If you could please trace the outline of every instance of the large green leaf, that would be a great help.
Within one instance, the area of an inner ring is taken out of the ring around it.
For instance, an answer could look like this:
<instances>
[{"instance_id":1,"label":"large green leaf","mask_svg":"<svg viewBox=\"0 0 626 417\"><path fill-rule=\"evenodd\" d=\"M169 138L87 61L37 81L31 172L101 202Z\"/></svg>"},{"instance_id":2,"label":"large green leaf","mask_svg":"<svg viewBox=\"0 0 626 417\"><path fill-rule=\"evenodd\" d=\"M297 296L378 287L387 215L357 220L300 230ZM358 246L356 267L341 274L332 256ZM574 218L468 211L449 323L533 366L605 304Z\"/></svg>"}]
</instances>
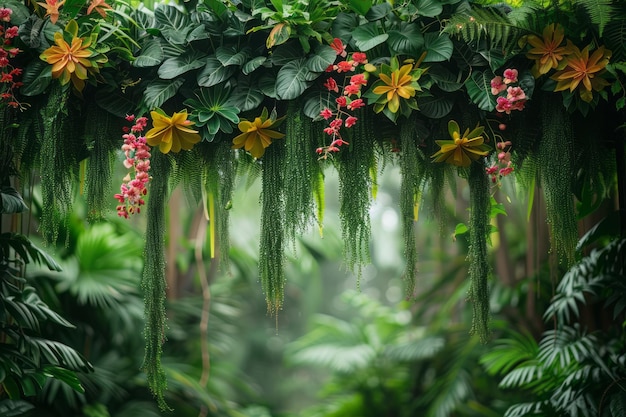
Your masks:
<instances>
[{"instance_id":1,"label":"large green leaf","mask_svg":"<svg viewBox=\"0 0 626 417\"><path fill-rule=\"evenodd\" d=\"M302 58L303 54L301 48L297 47L295 43L289 43L278 46L273 52L270 59L272 64L280 66L285 65L295 60Z\"/></svg>"},{"instance_id":2,"label":"large green leaf","mask_svg":"<svg viewBox=\"0 0 626 417\"><path fill-rule=\"evenodd\" d=\"M368 12L372 6L372 0L348 0L348 4L350 8L359 14L363 16L365 16Z\"/></svg>"},{"instance_id":3,"label":"large green leaf","mask_svg":"<svg viewBox=\"0 0 626 417\"><path fill-rule=\"evenodd\" d=\"M386 33L379 34L378 24L374 22L370 22L355 29L352 34L354 40L357 47L360 51L367 51L385 42L390 36Z\"/></svg>"},{"instance_id":4,"label":"large green leaf","mask_svg":"<svg viewBox=\"0 0 626 417\"><path fill-rule=\"evenodd\" d=\"M249 77L246 77L240 80L229 100L229 104L233 105L243 112L255 109L261 105L265 97L262 91L254 85Z\"/></svg>"},{"instance_id":5,"label":"large green leaf","mask_svg":"<svg viewBox=\"0 0 626 417\"><path fill-rule=\"evenodd\" d=\"M491 71L486 70L483 72L479 71L475 72L466 80L465 85L466 88L471 100L481 109L487 111L493 111L495 108L495 101L491 92L491 79L493 79L494 75Z\"/></svg>"},{"instance_id":6,"label":"large green leaf","mask_svg":"<svg viewBox=\"0 0 626 417\"><path fill-rule=\"evenodd\" d=\"M24 202L21 195L12 187L8 186L0 187L0 213L5 214L20 213L29 210L27 206Z\"/></svg>"},{"instance_id":7,"label":"large green leaf","mask_svg":"<svg viewBox=\"0 0 626 417\"><path fill-rule=\"evenodd\" d=\"M258 56L253 58L249 61L244 64L242 68L242 72L244 75L248 75L253 72L266 62L267 58L268 57L262 56Z\"/></svg>"},{"instance_id":8,"label":"large green leaf","mask_svg":"<svg viewBox=\"0 0 626 417\"><path fill-rule=\"evenodd\" d=\"M132 114L135 109L136 103L132 101L129 95L124 93L120 88L116 88L112 86L107 86L97 90L95 98L98 105L103 109L121 118L125 117L125 115Z\"/></svg>"},{"instance_id":9,"label":"large green leaf","mask_svg":"<svg viewBox=\"0 0 626 417\"><path fill-rule=\"evenodd\" d=\"M28 412L34 408L34 405L25 401L17 399L15 400L10 399L6 400L0 400L0 415L4 417L21 417L27 415Z\"/></svg>"},{"instance_id":10,"label":"large green leaf","mask_svg":"<svg viewBox=\"0 0 626 417\"><path fill-rule=\"evenodd\" d=\"M417 24L413 23L406 24L402 24L397 30L390 30L388 33L389 37L388 42L390 48L395 54L412 56L417 57L422 49L424 44L424 38Z\"/></svg>"},{"instance_id":11,"label":"large green leaf","mask_svg":"<svg viewBox=\"0 0 626 417\"><path fill-rule=\"evenodd\" d=\"M377 4L371 7L365 17L369 22L380 20L386 17L391 11L391 5L387 1L383 3Z\"/></svg>"},{"instance_id":12,"label":"large green leaf","mask_svg":"<svg viewBox=\"0 0 626 417\"><path fill-rule=\"evenodd\" d=\"M223 66L229 66L233 65L242 66L247 62L249 55L249 50L247 49L238 50L232 46L224 47L226 46L221 46L216 49L215 54L216 58L220 61Z\"/></svg>"},{"instance_id":13,"label":"large green leaf","mask_svg":"<svg viewBox=\"0 0 626 417\"><path fill-rule=\"evenodd\" d=\"M420 111L424 116L435 119L439 119L444 117L450 113L454 104L454 100L452 96L445 95L441 94L436 96L428 96L418 97L418 106Z\"/></svg>"},{"instance_id":14,"label":"large green leaf","mask_svg":"<svg viewBox=\"0 0 626 417\"><path fill-rule=\"evenodd\" d=\"M180 31L185 30L190 25L190 20L188 15L173 4L167 4L159 3L154 11L154 18L161 28L168 28Z\"/></svg>"},{"instance_id":15,"label":"large green leaf","mask_svg":"<svg viewBox=\"0 0 626 417\"><path fill-rule=\"evenodd\" d=\"M416 0L415 5L417 9L417 14L423 16L430 17L434 17L438 16L442 13L443 9L442 3L438 0Z\"/></svg>"},{"instance_id":16,"label":"large green leaf","mask_svg":"<svg viewBox=\"0 0 626 417\"><path fill-rule=\"evenodd\" d=\"M320 112L325 108L332 108L336 105L333 96L325 92L313 91L304 98L304 102L303 111L306 116L312 119L317 120L321 120Z\"/></svg>"},{"instance_id":17,"label":"large green leaf","mask_svg":"<svg viewBox=\"0 0 626 417\"><path fill-rule=\"evenodd\" d=\"M341 39L345 42L347 42L351 39L353 30L359 25L358 18L355 14L351 13L339 13L334 20L332 24L332 32L334 36Z\"/></svg>"},{"instance_id":18,"label":"large green leaf","mask_svg":"<svg viewBox=\"0 0 626 417\"><path fill-rule=\"evenodd\" d=\"M305 59L298 59L300 60L293 61L282 67L277 74L276 85L276 94L281 99L286 100L297 99L309 86L311 82L306 79L310 76L310 71L305 64Z\"/></svg>"},{"instance_id":19,"label":"large green leaf","mask_svg":"<svg viewBox=\"0 0 626 417\"><path fill-rule=\"evenodd\" d=\"M20 89L20 93L26 96L35 96L43 93L48 87L52 79L51 70L52 66L43 61L38 61L33 64L28 66L22 78L23 85Z\"/></svg>"},{"instance_id":20,"label":"large green leaf","mask_svg":"<svg viewBox=\"0 0 626 417\"><path fill-rule=\"evenodd\" d=\"M258 79L258 87L266 97L273 98L278 98L277 94L276 85L276 79L271 72L264 72Z\"/></svg>"},{"instance_id":21,"label":"large green leaf","mask_svg":"<svg viewBox=\"0 0 626 417\"><path fill-rule=\"evenodd\" d=\"M425 47L427 54L423 62L437 62L446 61L450 59L454 50L452 41L447 33L429 32L424 35Z\"/></svg>"},{"instance_id":22,"label":"large green leaf","mask_svg":"<svg viewBox=\"0 0 626 417\"><path fill-rule=\"evenodd\" d=\"M233 75L236 68L231 66L227 67L223 66L221 62L215 57L210 57L206 60L206 64L203 70L198 74L197 81L198 85L205 87L210 87L216 85L225 81Z\"/></svg>"},{"instance_id":23,"label":"large green leaf","mask_svg":"<svg viewBox=\"0 0 626 417\"><path fill-rule=\"evenodd\" d=\"M435 64L429 68L428 74L438 87L442 90L446 92L452 92L457 91L463 87L463 83L460 81L460 77L456 76L450 71L446 68L441 65Z\"/></svg>"},{"instance_id":24,"label":"large green leaf","mask_svg":"<svg viewBox=\"0 0 626 417\"><path fill-rule=\"evenodd\" d=\"M179 78L172 81L166 80L157 80L152 82L147 86L143 96L143 104L149 109L153 109L159 107L169 99L175 95L180 87L184 82L184 78Z\"/></svg>"},{"instance_id":25,"label":"large green leaf","mask_svg":"<svg viewBox=\"0 0 626 417\"><path fill-rule=\"evenodd\" d=\"M307 59L306 63L306 67L311 71L319 73L323 72L327 69L329 65L333 64L337 56L335 50L329 46L325 45L317 47L314 53Z\"/></svg>"},{"instance_id":26,"label":"large green leaf","mask_svg":"<svg viewBox=\"0 0 626 417\"><path fill-rule=\"evenodd\" d=\"M141 51L141 53L132 63L133 66L138 67L149 67L158 65L162 62L164 58L163 47L158 39L149 39L145 44Z\"/></svg>"},{"instance_id":27,"label":"large green leaf","mask_svg":"<svg viewBox=\"0 0 626 417\"><path fill-rule=\"evenodd\" d=\"M170 58L164 61L158 70L158 74L161 79L173 79L189 71L200 68L205 65L205 59L206 55L204 53L194 50L190 50L185 53L177 57Z\"/></svg>"}]
</instances>

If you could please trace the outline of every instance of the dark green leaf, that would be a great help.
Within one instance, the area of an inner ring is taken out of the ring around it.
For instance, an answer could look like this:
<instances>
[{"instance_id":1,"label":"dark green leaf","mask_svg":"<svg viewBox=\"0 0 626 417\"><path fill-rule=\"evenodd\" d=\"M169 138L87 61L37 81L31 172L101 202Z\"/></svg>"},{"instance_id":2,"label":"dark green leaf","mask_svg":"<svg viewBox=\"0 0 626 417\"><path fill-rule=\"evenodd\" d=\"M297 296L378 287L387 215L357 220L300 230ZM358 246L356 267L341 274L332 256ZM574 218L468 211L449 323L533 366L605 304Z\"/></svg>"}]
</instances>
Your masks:
<instances>
[{"instance_id":1,"label":"dark green leaf","mask_svg":"<svg viewBox=\"0 0 626 417\"><path fill-rule=\"evenodd\" d=\"M397 30L391 30L388 32L389 36L388 43L391 50L399 55L420 56L419 55L424 45L424 38L418 26L413 23L401 25Z\"/></svg>"},{"instance_id":2,"label":"dark green leaf","mask_svg":"<svg viewBox=\"0 0 626 417\"><path fill-rule=\"evenodd\" d=\"M306 116L312 119L317 120L321 120L320 112L325 108L331 108L335 105L334 98L329 94L325 92L314 91L307 95L304 99L304 104L303 111Z\"/></svg>"},{"instance_id":3,"label":"dark green leaf","mask_svg":"<svg viewBox=\"0 0 626 417\"><path fill-rule=\"evenodd\" d=\"M0 415L4 417L19 417L27 415L27 413L34 408L34 405L25 401L21 400L8 400L0 400Z\"/></svg>"},{"instance_id":4,"label":"dark green leaf","mask_svg":"<svg viewBox=\"0 0 626 417\"><path fill-rule=\"evenodd\" d=\"M170 5L161 3L157 5L154 11L154 16L157 23L163 28L169 28L178 31L184 31L190 24L189 16L174 5Z\"/></svg>"},{"instance_id":5,"label":"dark green leaf","mask_svg":"<svg viewBox=\"0 0 626 417\"><path fill-rule=\"evenodd\" d=\"M169 99L174 96L180 87L184 83L184 79L179 78L172 81L160 80L154 81L147 86L143 96L143 104L150 110L161 106Z\"/></svg>"},{"instance_id":6,"label":"dark green leaf","mask_svg":"<svg viewBox=\"0 0 626 417\"><path fill-rule=\"evenodd\" d=\"M329 65L333 64L337 56L335 50L330 47L326 45L322 45L315 50L314 54L310 56L307 60L305 64L310 71L316 72L320 73L325 71Z\"/></svg>"},{"instance_id":7,"label":"dark green leaf","mask_svg":"<svg viewBox=\"0 0 626 417\"><path fill-rule=\"evenodd\" d=\"M425 47L427 54L423 62L437 62L446 61L451 58L453 51L453 44L447 33L429 32L424 35Z\"/></svg>"},{"instance_id":8,"label":"dark green leaf","mask_svg":"<svg viewBox=\"0 0 626 417\"><path fill-rule=\"evenodd\" d=\"M388 2L384 2L386 3L377 4L371 7L369 11L366 15L366 19L371 22L383 19L391 12L391 6Z\"/></svg>"},{"instance_id":9,"label":"dark green leaf","mask_svg":"<svg viewBox=\"0 0 626 417\"><path fill-rule=\"evenodd\" d=\"M439 0L417 0L415 4L417 9L417 14L422 16L431 17L435 17L441 14L443 10L443 6Z\"/></svg>"},{"instance_id":10,"label":"dark green leaf","mask_svg":"<svg viewBox=\"0 0 626 417\"><path fill-rule=\"evenodd\" d=\"M309 87L310 83L306 80L310 73L309 69L305 66L305 59L300 59L295 61L291 61L280 69L277 75L276 82L276 92L278 97L284 100L288 100L297 98Z\"/></svg>"},{"instance_id":11,"label":"dark green leaf","mask_svg":"<svg viewBox=\"0 0 626 417\"><path fill-rule=\"evenodd\" d=\"M294 45L297 45L293 43L288 43L278 46L273 52L270 59L272 64L280 66L285 65L295 60L299 59L303 57L302 50Z\"/></svg>"},{"instance_id":12,"label":"dark green leaf","mask_svg":"<svg viewBox=\"0 0 626 417\"><path fill-rule=\"evenodd\" d=\"M426 96L422 96L417 99L419 110L424 116L434 119L439 119L444 117L450 113L454 104L454 97L447 95L442 94L435 96L428 95Z\"/></svg>"},{"instance_id":13,"label":"dark green leaf","mask_svg":"<svg viewBox=\"0 0 626 417\"><path fill-rule=\"evenodd\" d=\"M232 95L230 98L229 103L241 110L243 112L255 109L261 105L265 97L262 91L258 87L254 86L247 77L239 82Z\"/></svg>"},{"instance_id":14,"label":"dark green leaf","mask_svg":"<svg viewBox=\"0 0 626 417\"><path fill-rule=\"evenodd\" d=\"M170 58L164 61L162 65L159 67L158 72L159 77L166 80L175 78L189 71L200 68L205 65L205 54L194 50L189 50L189 51L177 57Z\"/></svg>"},{"instance_id":15,"label":"dark green leaf","mask_svg":"<svg viewBox=\"0 0 626 417\"><path fill-rule=\"evenodd\" d=\"M216 58L220 61L223 66L228 66L232 65L243 66L246 62L249 56L248 50L244 49L239 51L232 47L222 47L217 47L215 54Z\"/></svg>"},{"instance_id":16,"label":"dark green leaf","mask_svg":"<svg viewBox=\"0 0 626 417\"><path fill-rule=\"evenodd\" d=\"M131 100L130 96L124 93L120 88L108 87L99 88L96 92L96 102L101 108L121 118L125 117L125 115L132 114L135 108L136 103Z\"/></svg>"},{"instance_id":17,"label":"dark green leaf","mask_svg":"<svg viewBox=\"0 0 626 417\"><path fill-rule=\"evenodd\" d=\"M434 66L434 65L429 68L428 74L438 87L442 90L446 92L452 92L457 91L463 87L463 83L459 81L459 77L455 76L454 74L444 67L440 65Z\"/></svg>"},{"instance_id":18,"label":"dark green leaf","mask_svg":"<svg viewBox=\"0 0 626 417\"><path fill-rule=\"evenodd\" d=\"M242 68L242 72L244 75L248 75L254 71L266 62L267 58L268 57L262 56L258 56L253 58L249 61L244 64Z\"/></svg>"},{"instance_id":19,"label":"dark green leaf","mask_svg":"<svg viewBox=\"0 0 626 417\"><path fill-rule=\"evenodd\" d=\"M205 87L210 87L216 85L225 81L233 75L235 71L235 67L224 67L216 57L210 57L206 60L206 64L203 70L198 74L197 81L198 85Z\"/></svg>"},{"instance_id":20,"label":"dark green leaf","mask_svg":"<svg viewBox=\"0 0 626 417\"><path fill-rule=\"evenodd\" d=\"M357 47L360 51L367 51L385 42L389 37L387 33L379 34L378 24L374 22L370 22L370 23L357 27L352 34L354 40Z\"/></svg>"},{"instance_id":21,"label":"dark green leaf","mask_svg":"<svg viewBox=\"0 0 626 417\"><path fill-rule=\"evenodd\" d=\"M332 27L332 32L334 36L341 39L345 42L347 42L351 39L353 30L358 26L358 17L354 14L343 13L339 13L333 22Z\"/></svg>"},{"instance_id":22,"label":"dark green leaf","mask_svg":"<svg viewBox=\"0 0 626 417\"><path fill-rule=\"evenodd\" d=\"M163 61L164 57L162 45L158 39L149 39L145 44L141 51L141 53L132 63L133 66L138 67L149 67L158 65Z\"/></svg>"},{"instance_id":23,"label":"dark green leaf","mask_svg":"<svg viewBox=\"0 0 626 417\"><path fill-rule=\"evenodd\" d=\"M21 195L12 187L8 186L4 186L0 188L0 194L1 198L0 203L0 213L5 214L20 213L29 210L27 206L24 202Z\"/></svg>"},{"instance_id":24,"label":"dark green leaf","mask_svg":"<svg viewBox=\"0 0 626 417\"><path fill-rule=\"evenodd\" d=\"M348 4L350 8L359 14L363 16L365 16L368 12L372 6L372 0L348 0Z\"/></svg>"},{"instance_id":25,"label":"dark green leaf","mask_svg":"<svg viewBox=\"0 0 626 417\"><path fill-rule=\"evenodd\" d=\"M485 69L484 73L480 71L472 73L472 76L468 78L465 84L469 97L481 110L492 111L495 109L495 101L491 92L491 86L490 82L494 75L491 71Z\"/></svg>"},{"instance_id":26,"label":"dark green leaf","mask_svg":"<svg viewBox=\"0 0 626 417\"><path fill-rule=\"evenodd\" d=\"M79 393L84 393L84 389L74 371L59 367L55 366L48 366L44 368L44 371L48 376L63 382L69 386L75 391Z\"/></svg>"},{"instance_id":27,"label":"dark green leaf","mask_svg":"<svg viewBox=\"0 0 626 417\"><path fill-rule=\"evenodd\" d=\"M22 80L24 84L20 89L20 93L26 96L35 96L43 93L48 87L52 79L51 67L52 66L43 61L37 61L27 67Z\"/></svg>"}]
</instances>

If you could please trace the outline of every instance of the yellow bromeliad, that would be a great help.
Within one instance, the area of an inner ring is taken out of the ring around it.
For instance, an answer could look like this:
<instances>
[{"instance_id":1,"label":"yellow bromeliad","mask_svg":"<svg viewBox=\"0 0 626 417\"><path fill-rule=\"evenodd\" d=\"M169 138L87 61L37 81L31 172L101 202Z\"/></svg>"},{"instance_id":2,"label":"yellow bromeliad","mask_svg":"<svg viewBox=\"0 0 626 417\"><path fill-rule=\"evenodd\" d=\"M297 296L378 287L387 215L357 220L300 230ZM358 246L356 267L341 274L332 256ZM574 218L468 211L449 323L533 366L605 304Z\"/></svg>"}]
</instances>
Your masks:
<instances>
[{"instance_id":1,"label":"yellow bromeliad","mask_svg":"<svg viewBox=\"0 0 626 417\"><path fill-rule=\"evenodd\" d=\"M253 122L242 118L237 127L242 133L233 139L233 149L243 148L251 154L255 158L260 158L264 153L266 148L272 143L272 139L278 139L283 138L285 134L270 129L277 127L284 120L285 116L276 119L274 112L269 116L267 108L263 108L262 112L260 117L256 117Z\"/></svg>"},{"instance_id":2,"label":"yellow bromeliad","mask_svg":"<svg viewBox=\"0 0 626 417\"><path fill-rule=\"evenodd\" d=\"M442 140L434 141L440 146L440 150L433 154L434 162L446 162L456 166L467 167L474 161L481 157L488 155L490 147L484 143L484 139L482 135L484 127L479 125L470 132L467 128L462 136L458 123L452 119L448 123L448 132L453 140Z\"/></svg>"},{"instance_id":3,"label":"yellow bromeliad","mask_svg":"<svg viewBox=\"0 0 626 417\"><path fill-rule=\"evenodd\" d=\"M379 77L374 83L369 91L363 95L368 99L369 104L373 104L373 108L376 113L384 112L391 120L395 121L400 114L407 116L412 112L410 111L417 109L416 93L422 91L418 81L421 76L426 70L418 67L420 63L406 63L400 67L397 58L393 57L389 65L383 64L379 70L370 65L365 69L369 72L372 72Z\"/></svg>"},{"instance_id":4,"label":"yellow bromeliad","mask_svg":"<svg viewBox=\"0 0 626 417\"><path fill-rule=\"evenodd\" d=\"M146 133L146 142L151 146L159 146L160 151L165 154L171 151L176 153L182 150L189 150L202 139L197 131L189 128L195 123L187 119L187 109L180 112L174 112L171 118L159 111L154 111L150 112L153 123L153 128Z\"/></svg>"},{"instance_id":5,"label":"yellow bromeliad","mask_svg":"<svg viewBox=\"0 0 626 417\"><path fill-rule=\"evenodd\" d=\"M90 72L97 73L99 70L99 64L106 63L107 57L90 48L96 38L94 34L88 38L78 37L78 25L75 20L70 20L63 31L55 32L54 37L55 45L48 48L39 55L41 59L52 65L51 72L52 78L58 78L63 86L71 81L73 85L78 92L82 91L88 78ZM66 39L67 36L69 43Z\"/></svg>"},{"instance_id":6,"label":"yellow bromeliad","mask_svg":"<svg viewBox=\"0 0 626 417\"><path fill-rule=\"evenodd\" d=\"M564 30L562 26L558 24L550 24L544 28L541 38L535 35L528 35L527 40L532 47L525 56L530 59L536 61L531 71L536 78L547 73L552 69L557 69L564 57L571 52L568 46L561 46L564 39Z\"/></svg>"},{"instance_id":7,"label":"yellow bromeliad","mask_svg":"<svg viewBox=\"0 0 626 417\"><path fill-rule=\"evenodd\" d=\"M593 98L593 91L599 91L611 84L601 76L610 60L612 52L603 46L600 47L590 55L589 50L589 45L581 50L571 43L569 47L572 52L566 59L566 67L554 74L551 78L557 81L557 85L554 91L561 91L569 89L570 92L579 89L581 99L586 102L591 102Z\"/></svg>"}]
</instances>

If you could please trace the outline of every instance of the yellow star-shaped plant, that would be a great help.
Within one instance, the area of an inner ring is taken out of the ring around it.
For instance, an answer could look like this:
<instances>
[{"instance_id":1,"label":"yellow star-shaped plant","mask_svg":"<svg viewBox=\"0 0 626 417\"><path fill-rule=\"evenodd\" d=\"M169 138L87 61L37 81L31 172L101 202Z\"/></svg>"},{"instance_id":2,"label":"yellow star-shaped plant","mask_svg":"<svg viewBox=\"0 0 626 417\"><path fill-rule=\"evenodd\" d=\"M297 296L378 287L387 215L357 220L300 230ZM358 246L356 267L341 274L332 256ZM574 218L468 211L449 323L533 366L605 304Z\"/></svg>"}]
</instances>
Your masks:
<instances>
[{"instance_id":1,"label":"yellow star-shaped plant","mask_svg":"<svg viewBox=\"0 0 626 417\"><path fill-rule=\"evenodd\" d=\"M465 167L470 166L472 162L484 156L489 155L490 147L484 143L484 139L482 135L484 127L479 125L470 132L468 128L461 136L458 123L452 119L448 123L448 132L453 140L439 140L434 142L441 147L432 157L434 162L445 162L456 166Z\"/></svg>"},{"instance_id":2,"label":"yellow star-shaped plant","mask_svg":"<svg viewBox=\"0 0 626 417\"><path fill-rule=\"evenodd\" d=\"M194 123L187 119L187 109L180 112L176 112L170 117L159 111L151 111L151 116L154 127L145 134L146 142L151 146L159 146L160 151L165 154L171 151L176 153L182 150L190 150L193 146L201 140L201 138L197 131L190 128Z\"/></svg>"},{"instance_id":3,"label":"yellow star-shaped plant","mask_svg":"<svg viewBox=\"0 0 626 417\"><path fill-rule=\"evenodd\" d=\"M277 119L272 115L268 115L268 109L264 108L260 117L256 117L252 122L242 118L238 125L239 129L242 133L233 139L233 149L243 148L251 154L255 158L260 158L264 153L266 148L271 144L273 139L278 139L283 138L285 134L269 129L279 126L285 116Z\"/></svg>"}]
</instances>

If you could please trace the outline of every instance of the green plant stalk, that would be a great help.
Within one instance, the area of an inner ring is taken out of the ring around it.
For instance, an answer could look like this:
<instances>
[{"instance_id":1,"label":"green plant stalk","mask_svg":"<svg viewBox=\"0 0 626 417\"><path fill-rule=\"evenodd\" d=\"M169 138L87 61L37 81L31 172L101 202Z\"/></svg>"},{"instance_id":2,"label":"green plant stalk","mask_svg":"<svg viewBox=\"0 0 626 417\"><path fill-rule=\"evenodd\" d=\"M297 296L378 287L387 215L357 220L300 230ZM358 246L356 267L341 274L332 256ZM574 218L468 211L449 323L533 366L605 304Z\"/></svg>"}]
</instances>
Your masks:
<instances>
[{"instance_id":1,"label":"green plant stalk","mask_svg":"<svg viewBox=\"0 0 626 417\"><path fill-rule=\"evenodd\" d=\"M473 304L473 313L471 334L477 334L483 344L488 341L490 333L489 325L490 317L490 310L488 280L491 272L490 265L488 260L487 241L490 231L490 183L485 171L484 162L474 162L470 167L468 181L470 192L469 244L468 254L470 286L468 298Z\"/></svg>"},{"instance_id":2,"label":"green plant stalk","mask_svg":"<svg viewBox=\"0 0 626 417\"><path fill-rule=\"evenodd\" d=\"M144 361L141 369L147 374L148 384L161 410L170 410L164 399L164 392L167 386L166 376L161 363L162 346L166 339L166 320L165 307L166 291L164 243L166 224L166 209L168 197L168 181L171 170L171 164L168 156L156 151L151 157L151 170L153 174L147 206L147 214L146 241L144 251L145 264L141 283L144 294L145 321L144 336L146 341Z\"/></svg>"},{"instance_id":3,"label":"green plant stalk","mask_svg":"<svg viewBox=\"0 0 626 417\"><path fill-rule=\"evenodd\" d=\"M285 140L276 140L267 149L263 158L262 173L262 184L261 201L262 205L259 262L260 276L262 287L266 300L269 314L277 315L282 306L284 298L285 228L284 166Z\"/></svg>"}]
</instances>

